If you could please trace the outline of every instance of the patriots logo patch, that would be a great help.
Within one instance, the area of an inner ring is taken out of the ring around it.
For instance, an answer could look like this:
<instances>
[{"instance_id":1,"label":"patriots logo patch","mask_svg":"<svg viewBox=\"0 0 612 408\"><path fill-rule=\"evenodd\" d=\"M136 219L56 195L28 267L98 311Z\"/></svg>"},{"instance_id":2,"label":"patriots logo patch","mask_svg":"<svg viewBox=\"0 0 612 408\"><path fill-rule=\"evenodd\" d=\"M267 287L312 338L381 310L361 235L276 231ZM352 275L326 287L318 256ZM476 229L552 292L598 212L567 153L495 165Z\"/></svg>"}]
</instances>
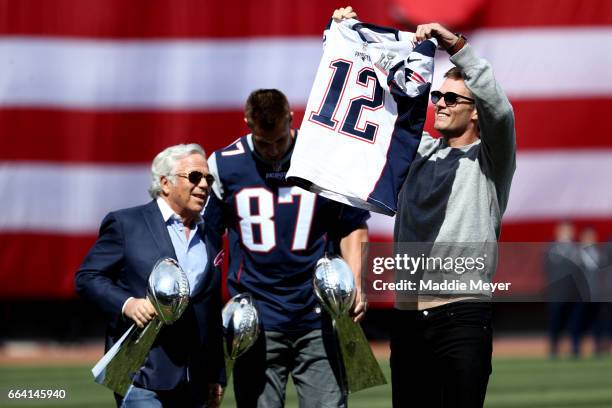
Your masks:
<instances>
[{"instance_id":1,"label":"patriots logo patch","mask_svg":"<svg viewBox=\"0 0 612 408\"><path fill-rule=\"evenodd\" d=\"M423 77L411 69L406 67L404 70L405 72L405 77L407 81L411 81L416 83L419 84L426 84L427 82Z\"/></svg>"}]
</instances>

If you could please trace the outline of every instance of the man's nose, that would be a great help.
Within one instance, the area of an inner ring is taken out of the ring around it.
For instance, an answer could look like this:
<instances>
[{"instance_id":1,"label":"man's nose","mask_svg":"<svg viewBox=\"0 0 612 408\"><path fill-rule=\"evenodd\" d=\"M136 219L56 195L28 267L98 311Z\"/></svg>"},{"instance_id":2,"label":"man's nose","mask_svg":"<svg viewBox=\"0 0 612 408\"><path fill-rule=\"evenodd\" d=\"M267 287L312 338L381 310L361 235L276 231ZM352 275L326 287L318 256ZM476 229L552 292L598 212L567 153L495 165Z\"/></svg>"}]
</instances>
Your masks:
<instances>
[{"instance_id":1,"label":"man's nose","mask_svg":"<svg viewBox=\"0 0 612 408\"><path fill-rule=\"evenodd\" d=\"M198 184L198 187L202 188L203 190L207 190L211 187L207 182L206 177L202 177L202 178Z\"/></svg>"}]
</instances>

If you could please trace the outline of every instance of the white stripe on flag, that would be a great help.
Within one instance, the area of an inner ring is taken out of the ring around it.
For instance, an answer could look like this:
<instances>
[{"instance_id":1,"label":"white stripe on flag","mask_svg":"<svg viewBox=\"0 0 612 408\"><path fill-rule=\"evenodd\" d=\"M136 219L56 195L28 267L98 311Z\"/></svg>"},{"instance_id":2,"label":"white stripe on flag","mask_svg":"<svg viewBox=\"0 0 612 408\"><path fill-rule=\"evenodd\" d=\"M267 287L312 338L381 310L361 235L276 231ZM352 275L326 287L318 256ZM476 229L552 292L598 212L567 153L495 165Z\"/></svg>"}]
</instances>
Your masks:
<instances>
[{"instance_id":1,"label":"white stripe on flag","mask_svg":"<svg viewBox=\"0 0 612 408\"><path fill-rule=\"evenodd\" d=\"M3 193L3 209L0 213L0 231L31 232L93 233L98 230L101 220L107 212L144 203L149 199L147 193L150 177L150 167L145 165L104 166L39 164L22 162L14 163L0 163L0 189Z\"/></svg>"},{"instance_id":2,"label":"white stripe on flag","mask_svg":"<svg viewBox=\"0 0 612 408\"><path fill-rule=\"evenodd\" d=\"M0 106L59 106L103 109L116 108L166 108L242 109L246 97L254 88L275 87L283 90L293 105L305 105L316 71L322 51L320 39L311 37L287 38L195 41L101 41L23 37L4 37L0 42ZM471 34L470 41L479 54L491 61L498 79L509 96L514 98L587 97L612 94L612 54L591 44L612 44L612 28L565 28L556 29L479 30ZM449 66L448 57L439 53L434 87L438 86L441 76Z\"/></svg>"},{"instance_id":3,"label":"white stripe on flag","mask_svg":"<svg viewBox=\"0 0 612 408\"><path fill-rule=\"evenodd\" d=\"M612 217L612 149L594 151L534 151L521 153L517 157L517 168L510 194L509 204L504 219L509 221L554 218L585 218Z\"/></svg>"},{"instance_id":4,"label":"white stripe on flag","mask_svg":"<svg viewBox=\"0 0 612 408\"><path fill-rule=\"evenodd\" d=\"M608 218L612 216L612 179L606 175L612 174L612 150L600 151L557 151L525 152L517 155L517 168L511 189L508 207L504 216L504 221L536 221L540 219L563 218L573 219L586 218ZM369 222L370 234L392 237L394 218L373 213Z\"/></svg>"},{"instance_id":5,"label":"white stripe on flag","mask_svg":"<svg viewBox=\"0 0 612 408\"><path fill-rule=\"evenodd\" d=\"M19 37L0 39L0 105L23 106L56 106L104 109L115 108L153 108L176 109L193 107L211 109L242 108L248 94L254 89L275 87L283 90L291 102L302 104L310 90L322 52L321 40L312 38L290 39L190 41L100 41L28 38Z\"/></svg>"},{"instance_id":6,"label":"white stripe on flag","mask_svg":"<svg viewBox=\"0 0 612 408\"><path fill-rule=\"evenodd\" d=\"M0 189L3 193L3 209L0 213L0 231L22 231L80 233L92 233L96 231L103 216L109 211L145 203L149 198L146 192L149 182L149 166L127 166L45 165L25 163L9 164L0 164ZM528 152L519 154L517 158L517 169L511 191L509 204L504 220L513 221L546 218L612 217L612 179L606 175L612 174L612 150L599 151L555 152ZM369 224L371 234L391 236L393 229L393 218L374 214Z\"/></svg>"},{"instance_id":7,"label":"white stripe on flag","mask_svg":"<svg viewBox=\"0 0 612 408\"><path fill-rule=\"evenodd\" d=\"M478 30L469 35L469 42L480 56L485 58L491 63L497 80L510 98L523 99L549 99L579 97L608 96L612 93L612 54L594 44L605 44L612 39L612 28L591 27L569 28L506 29ZM438 54L433 84L434 89L439 87L444 73L452 66L446 55Z\"/></svg>"}]
</instances>

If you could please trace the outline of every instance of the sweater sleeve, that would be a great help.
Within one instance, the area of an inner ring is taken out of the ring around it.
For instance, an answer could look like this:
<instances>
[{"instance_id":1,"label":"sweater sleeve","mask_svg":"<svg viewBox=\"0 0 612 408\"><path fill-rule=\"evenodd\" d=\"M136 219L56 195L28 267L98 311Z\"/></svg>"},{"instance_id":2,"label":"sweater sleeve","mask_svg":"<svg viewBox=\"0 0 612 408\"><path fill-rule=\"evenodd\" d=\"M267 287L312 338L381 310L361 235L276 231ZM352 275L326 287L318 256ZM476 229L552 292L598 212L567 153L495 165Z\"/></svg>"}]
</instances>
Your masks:
<instances>
[{"instance_id":1,"label":"sweater sleeve","mask_svg":"<svg viewBox=\"0 0 612 408\"><path fill-rule=\"evenodd\" d=\"M451 57L451 61L464 71L466 85L475 98L482 148L482 154L487 165L487 176L492 179L496 187L501 212L503 213L507 204L512 179L516 166L516 140L514 114L512 107L507 97L494 77L493 70L489 62L478 57L470 45L466 44L463 48Z\"/></svg>"}]
</instances>

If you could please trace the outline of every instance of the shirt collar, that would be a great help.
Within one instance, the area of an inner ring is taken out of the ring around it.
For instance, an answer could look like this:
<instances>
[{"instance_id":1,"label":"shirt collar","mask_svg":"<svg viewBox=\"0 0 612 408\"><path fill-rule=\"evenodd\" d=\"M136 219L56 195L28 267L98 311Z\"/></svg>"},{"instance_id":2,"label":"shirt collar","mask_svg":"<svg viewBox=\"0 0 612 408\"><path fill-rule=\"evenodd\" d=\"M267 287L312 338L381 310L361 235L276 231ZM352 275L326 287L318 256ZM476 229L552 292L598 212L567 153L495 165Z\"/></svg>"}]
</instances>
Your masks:
<instances>
[{"instance_id":1,"label":"shirt collar","mask_svg":"<svg viewBox=\"0 0 612 408\"><path fill-rule=\"evenodd\" d=\"M156 201L159 208L162 214L164 222L168 222L172 218L177 219L175 220L181 221L180 216L174 212L168 203L160 195ZM203 223L203 219L200 213L195 220L195 224L198 225Z\"/></svg>"}]
</instances>

